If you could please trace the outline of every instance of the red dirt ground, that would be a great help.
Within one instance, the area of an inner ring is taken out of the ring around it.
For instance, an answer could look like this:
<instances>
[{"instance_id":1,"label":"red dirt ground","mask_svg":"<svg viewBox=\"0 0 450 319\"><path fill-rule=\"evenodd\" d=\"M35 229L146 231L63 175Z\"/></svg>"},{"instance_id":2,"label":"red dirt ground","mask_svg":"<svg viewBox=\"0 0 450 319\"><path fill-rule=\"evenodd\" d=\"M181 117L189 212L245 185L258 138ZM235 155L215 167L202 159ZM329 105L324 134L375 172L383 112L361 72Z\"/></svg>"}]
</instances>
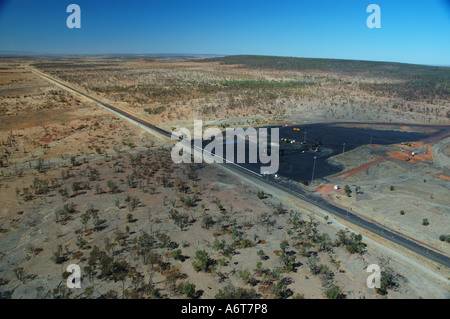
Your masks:
<instances>
[{"instance_id":1,"label":"red dirt ground","mask_svg":"<svg viewBox=\"0 0 450 319\"><path fill-rule=\"evenodd\" d=\"M450 177L442 174L438 175L438 177L445 180L449 180L450 182Z\"/></svg>"},{"instance_id":2,"label":"red dirt ground","mask_svg":"<svg viewBox=\"0 0 450 319\"><path fill-rule=\"evenodd\" d=\"M333 191L339 193L343 192L342 191L342 188L338 190L335 190L334 188L334 184L326 184L324 185L320 185L315 189L319 192L320 192L323 197L326 197L329 193Z\"/></svg>"},{"instance_id":3,"label":"red dirt ground","mask_svg":"<svg viewBox=\"0 0 450 319\"><path fill-rule=\"evenodd\" d=\"M344 179L354 175L358 173L362 172L371 167L377 163L382 160L389 160L386 158L378 158L373 161L360 166L338 174L332 177L335 178Z\"/></svg>"},{"instance_id":4,"label":"red dirt ground","mask_svg":"<svg viewBox=\"0 0 450 319\"><path fill-rule=\"evenodd\" d=\"M428 154L424 154L414 155L414 156L409 152L395 151L391 151L387 153L389 156L398 160L406 161L409 156L410 160L409 163L417 163L426 159L432 160L431 146L429 144L428 149Z\"/></svg>"}]
</instances>

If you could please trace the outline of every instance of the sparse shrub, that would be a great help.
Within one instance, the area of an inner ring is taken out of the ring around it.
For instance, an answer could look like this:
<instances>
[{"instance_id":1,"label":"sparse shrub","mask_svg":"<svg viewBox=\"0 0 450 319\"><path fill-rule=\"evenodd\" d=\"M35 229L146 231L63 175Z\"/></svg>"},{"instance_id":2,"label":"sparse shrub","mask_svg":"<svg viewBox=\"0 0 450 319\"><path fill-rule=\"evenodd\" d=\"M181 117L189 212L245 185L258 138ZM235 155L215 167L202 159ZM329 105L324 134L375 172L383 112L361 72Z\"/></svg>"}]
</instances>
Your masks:
<instances>
[{"instance_id":1,"label":"sparse shrub","mask_svg":"<svg viewBox=\"0 0 450 319\"><path fill-rule=\"evenodd\" d=\"M285 299L292 295L292 291L288 289L287 290L287 285L285 281L286 280L278 280L274 286L273 289L273 293L276 298L281 299Z\"/></svg>"},{"instance_id":2,"label":"sparse shrub","mask_svg":"<svg viewBox=\"0 0 450 319\"><path fill-rule=\"evenodd\" d=\"M361 234L356 235L355 233L351 233L350 237L347 237L346 231L340 230L337 235L338 235L338 243L339 243L345 246L348 251L353 254L354 253L362 253L367 245L362 242L363 238Z\"/></svg>"},{"instance_id":3,"label":"sparse shrub","mask_svg":"<svg viewBox=\"0 0 450 319\"><path fill-rule=\"evenodd\" d=\"M352 192L351 189L349 185L345 185L344 190L347 196L350 197L351 197Z\"/></svg>"},{"instance_id":4,"label":"sparse shrub","mask_svg":"<svg viewBox=\"0 0 450 319\"><path fill-rule=\"evenodd\" d=\"M220 251L218 250L223 250L226 244L225 240L220 241L217 239L216 238L213 244L214 249Z\"/></svg>"},{"instance_id":5,"label":"sparse shrub","mask_svg":"<svg viewBox=\"0 0 450 319\"><path fill-rule=\"evenodd\" d=\"M63 253L63 249L61 244L59 245L58 245L57 249L53 254L51 258L56 264L60 264L66 261L67 260L65 254Z\"/></svg>"},{"instance_id":6,"label":"sparse shrub","mask_svg":"<svg viewBox=\"0 0 450 319\"><path fill-rule=\"evenodd\" d=\"M279 214L285 214L287 211L284 207L282 203L279 203L276 207L276 212Z\"/></svg>"},{"instance_id":7,"label":"sparse shrub","mask_svg":"<svg viewBox=\"0 0 450 319\"><path fill-rule=\"evenodd\" d=\"M203 271L207 272L213 270L216 263L215 260L214 260L210 258L208 253L204 250L198 250L195 256L195 260L192 264L194 268L197 272L199 271Z\"/></svg>"},{"instance_id":8,"label":"sparse shrub","mask_svg":"<svg viewBox=\"0 0 450 319\"><path fill-rule=\"evenodd\" d=\"M309 257L306 263L310 269L311 273L314 275L318 274L320 271L320 267L318 267L318 263L320 260L319 256L313 255Z\"/></svg>"},{"instance_id":9,"label":"sparse shrub","mask_svg":"<svg viewBox=\"0 0 450 319\"><path fill-rule=\"evenodd\" d=\"M127 220L127 222L131 223L133 220L133 214L132 213L128 213L126 218Z\"/></svg>"},{"instance_id":10,"label":"sparse shrub","mask_svg":"<svg viewBox=\"0 0 450 319\"><path fill-rule=\"evenodd\" d=\"M76 243L78 248L79 247L81 249L83 249L87 243L86 240L85 240L80 236L80 238L79 236Z\"/></svg>"},{"instance_id":11,"label":"sparse shrub","mask_svg":"<svg viewBox=\"0 0 450 319\"><path fill-rule=\"evenodd\" d=\"M284 270L288 272L293 270L296 258L296 256L295 254L291 254L283 253L280 257L280 261L283 265L284 266Z\"/></svg>"},{"instance_id":12,"label":"sparse shrub","mask_svg":"<svg viewBox=\"0 0 450 319\"><path fill-rule=\"evenodd\" d=\"M41 159L38 159L36 165L35 164L34 169L36 169L39 173L43 172L43 163Z\"/></svg>"},{"instance_id":13,"label":"sparse shrub","mask_svg":"<svg viewBox=\"0 0 450 319\"><path fill-rule=\"evenodd\" d=\"M118 294L117 292L113 290L109 290L105 295L105 298L108 299L116 299L118 298Z\"/></svg>"},{"instance_id":14,"label":"sparse shrub","mask_svg":"<svg viewBox=\"0 0 450 319\"><path fill-rule=\"evenodd\" d=\"M108 181L106 184L107 188L107 191L110 193L118 193L119 191L119 189L117 185L112 181Z\"/></svg>"},{"instance_id":15,"label":"sparse shrub","mask_svg":"<svg viewBox=\"0 0 450 319\"><path fill-rule=\"evenodd\" d=\"M248 289L242 288L237 288L237 289L230 283L228 283L224 288L223 290L219 289L218 293L215 296L216 299L255 299L259 297L255 290L252 288Z\"/></svg>"},{"instance_id":16,"label":"sparse shrub","mask_svg":"<svg viewBox=\"0 0 450 319\"><path fill-rule=\"evenodd\" d=\"M325 291L325 296L329 299L341 299L343 298L342 294L341 289L339 286L333 285L333 286Z\"/></svg>"},{"instance_id":17,"label":"sparse shrub","mask_svg":"<svg viewBox=\"0 0 450 319\"><path fill-rule=\"evenodd\" d=\"M84 230L86 231L87 229L87 224L90 218L91 217L89 213L88 214L87 212L82 215L81 216L81 221L84 226Z\"/></svg>"},{"instance_id":18,"label":"sparse shrub","mask_svg":"<svg viewBox=\"0 0 450 319\"><path fill-rule=\"evenodd\" d=\"M170 253L171 257L175 259L176 260L182 260L182 250L180 249L176 249L178 250L175 250Z\"/></svg>"},{"instance_id":19,"label":"sparse shrub","mask_svg":"<svg viewBox=\"0 0 450 319\"><path fill-rule=\"evenodd\" d=\"M266 256L264 251L263 250L259 250L257 253L258 256L262 259L264 259Z\"/></svg>"},{"instance_id":20,"label":"sparse shrub","mask_svg":"<svg viewBox=\"0 0 450 319\"><path fill-rule=\"evenodd\" d=\"M187 282L183 285L182 289L183 293L189 298L193 298L195 297L196 289L195 291L196 285L194 284L192 284L188 282Z\"/></svg>"},{"instance_id":21,"label":"sparse shrub","mask_svg":"<svg viewBox=\"0 0 450 319\"><path fill-rule=\"evenodd\" d=\"M247 283L249 281L251 273L247 270L239 270L239 272L238 273L240 278L242 279L244 283Z\"/></svg>"},{"instance_id":22,"label":"sparse shrub","mask_svg":"<svg viewBox=\"0 0 450 319\"><path fill-rule=\"evenodd\" d=\"M214 225L214 221L212 217L210 216L204 216L202 220L202 225L203 227L208 228Z\"/></svg>"},{"instance_id":23,"label":"sparse shrub","mask_svg":"<svg viewBox=\"0 0 450 319\"><path fill-rule=\"evenodd\" d=\"M157 236L160 243L162 247L165 247L170 243L171 239L169 235L162 233Z\"/></svg>"},{"instance_id":24,"label":"sparse shrub","mask_svg":"<svg viewBox=\"0 0 450 319\"><path fill-rule=\"evenodd\" d=\"M25 276L25 272L23 267L18 267L14 269L15 274L17 279L20 281L24 281Z\"/></svg>"},{"instance_id":25,"label":"sparse shrub","mask_svg":"<svg viewBox=\"0 0 450 319\"><path fill-rule=\"evenodd\" d=\"M188 196L187 196L183 198L182 201L183 202L185 206L190 207L194 206L195 200L195 198Z\"/></svg>"},{"instance_id":26,"label":"sparse shrub","mask_svg":"<svg viewBox=\"0 0 450 319\"><path fill-rule=\"evenodd\" d=\"M283 240L280 244L280 249L285 253L287 248L289 247L289 244L287 240Z\"/></svg>"},{"instance_id":27,"label":"sparse shrub","mask_svg":"<svg viewBox=\"0 0 450 319\"><path fill-rule=\"evenodd\" d=\"M83 293L83 295L86 297L84 298L90 299L94 292L95 291L94 286L88 286Z\"/></svg>"},{"instance_id":28,"label":"sparse shrub","mask_svg":"<svg viewBox=\"0 0 450 319\"><path fill-rule=\"evenodd\" d=\"M81 190L81 184L78 182L73 182L72 185L72 189L75 194L78 194L78 191Z\"/></svg>"},{"instance_id":29,"label":"sparse shrub","mask_svg":"<svg viewBox=\"0 0 450 319\"><path fill-rule=\"evenodd\" d=\"M383 295L387 295L388 293L388 289L393 289L399 286L398 278L398 274L396 274L394 270L390 267L386 267L385 270L381 271L380 286L380 288L376 288L376 290L379 294Z\"/></svg>"}]
</instances>

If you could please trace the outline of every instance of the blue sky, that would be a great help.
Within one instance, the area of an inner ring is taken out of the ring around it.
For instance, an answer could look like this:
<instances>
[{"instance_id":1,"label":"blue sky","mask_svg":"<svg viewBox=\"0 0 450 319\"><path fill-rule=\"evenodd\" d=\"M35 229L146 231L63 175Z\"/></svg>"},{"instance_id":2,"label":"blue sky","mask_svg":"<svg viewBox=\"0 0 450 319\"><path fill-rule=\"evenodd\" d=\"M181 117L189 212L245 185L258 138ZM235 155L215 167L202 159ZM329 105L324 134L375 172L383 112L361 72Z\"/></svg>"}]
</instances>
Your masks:
<instances>
[{"instance_id":1,"label":"blue sky","mask_svg":"<svg viewBox=\"0 0 450 319\"><path fill-rule=\"evenodd\" d=\"M236 0L158 0L0 0L0 51L30 51L35 53L78 54L130 53L135 54L170 53L225 54L248 54L388 61L440 65L450 65L450 0L298 0L292 1ZM71 2L81 6L81 29L69 29L66 25L66 8ZM370 13L365 12L371 2L381 6L381 29L369 29L365 23Z\"/></svg>"}]
</instances>

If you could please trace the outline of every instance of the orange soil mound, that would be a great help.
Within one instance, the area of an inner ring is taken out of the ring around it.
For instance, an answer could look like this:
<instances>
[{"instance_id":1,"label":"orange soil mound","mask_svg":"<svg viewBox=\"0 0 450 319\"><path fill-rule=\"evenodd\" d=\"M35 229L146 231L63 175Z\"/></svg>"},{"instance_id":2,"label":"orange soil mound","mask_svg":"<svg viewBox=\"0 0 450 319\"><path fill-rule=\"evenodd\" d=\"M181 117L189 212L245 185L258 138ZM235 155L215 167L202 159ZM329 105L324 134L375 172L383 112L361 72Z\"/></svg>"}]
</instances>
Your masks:
<instances>
[{"instance_id":1,"label":"orange soil mound","mask_svg":"<svg viewBox=\"0 0 450 319\"><path fill-rule=\"evenodd\" d=\"M343 189L337 190L334 189L334 184L325 184L327 185L322 185L318 186L316 190L320 192L322 196L327 196L330 192L334 191L340 193L342 190Z\"/></svg>"},{"instance_id":2,"label":"orange soil mound","mask_svg":"<svg viewBox=\"0 0 450 319\"><path fill-rule=\"evenodd\" d=\"M396 151L390 151L386 153L391 157L397 159L397 160L406 161L408 157L410 158L410 162L413 163L417 163L418 161L416 157L412 157L411 154L410 154L406 152Z\"/></svg>"},{"instance_id":3,"label":"orange soil mound","mask_svg":"<svg viewBox=\"0 0 450 319\"><path fill-rule=\"evenodd\" d=\"M376 164L378 162L382 160L386 160L386 158L378 158L373 161L355 168L336 175L334 177L342 178L344 179L364 171L369 168Z\"/></svg>"},{"instance_id":4,"label":"orange soil mound","mask_svg":"<svg viewBox=\"0 0 450 319\"><path fill-rule=\"evenodd\" d=\"M428 153L426 154L412 155L412 154L408 152L396 151L391 151L387 153L389 156L398 160L406 161L409 156L410 160L409 163L416 163L424 160L427 159L431 160L432 159L431 146L428 146Z\"/></svg>"},{"instance_id":5,"label":"orange soil mound","mask_svg":"<svg viewBox=\"0 0 450 319\"><path fill-rule=\"evenodd\" d=\"M418 158L419 160L430 159L431 161L432 157L431 146L428 146L428 154L423 154L415 155L415 158Z\"/></svg>"},{"instance_id":6,"label":"orange soil mound","mask_svg":"<svg viewBox=\"0 0 450 319\"><path fill-rule=\"evenodd\" d=\"M404 130L410 130L410 127L406 126L401 126L401 129Z\"/></svg>"}]
</instances>

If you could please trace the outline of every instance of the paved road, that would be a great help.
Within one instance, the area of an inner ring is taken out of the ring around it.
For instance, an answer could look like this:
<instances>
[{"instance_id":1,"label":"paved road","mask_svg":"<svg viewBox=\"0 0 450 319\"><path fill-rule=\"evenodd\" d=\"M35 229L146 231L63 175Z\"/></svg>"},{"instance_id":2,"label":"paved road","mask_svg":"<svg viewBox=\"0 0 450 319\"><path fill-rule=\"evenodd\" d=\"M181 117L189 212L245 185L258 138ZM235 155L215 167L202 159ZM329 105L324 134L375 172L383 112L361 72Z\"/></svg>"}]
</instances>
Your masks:
<instances>
[{"instance_id":1,"label":"paved road","mask_svg":"<svg viewBox=\"0 0 450 319\"><path fill-rule=\"evenodd\" d=\"M402 235L375 222L364 219L354 214L333 205L320 198L308 194L298 186L272 177L264 177L237 164L228 166L232 169L259 183L266 183L288 193L321 209L329 213L367 230L381 237L391 241L431 260L450 268L450 258L447 256L409 239ZM169 138L171 137L171 133L120 109L103 102L69 86L54 78L37 70L30 68L31 71L45 78L50 81L58 84L67 90L72 91L98 104L103 107L128 118Z\"/></svg>"}]
</instances>

